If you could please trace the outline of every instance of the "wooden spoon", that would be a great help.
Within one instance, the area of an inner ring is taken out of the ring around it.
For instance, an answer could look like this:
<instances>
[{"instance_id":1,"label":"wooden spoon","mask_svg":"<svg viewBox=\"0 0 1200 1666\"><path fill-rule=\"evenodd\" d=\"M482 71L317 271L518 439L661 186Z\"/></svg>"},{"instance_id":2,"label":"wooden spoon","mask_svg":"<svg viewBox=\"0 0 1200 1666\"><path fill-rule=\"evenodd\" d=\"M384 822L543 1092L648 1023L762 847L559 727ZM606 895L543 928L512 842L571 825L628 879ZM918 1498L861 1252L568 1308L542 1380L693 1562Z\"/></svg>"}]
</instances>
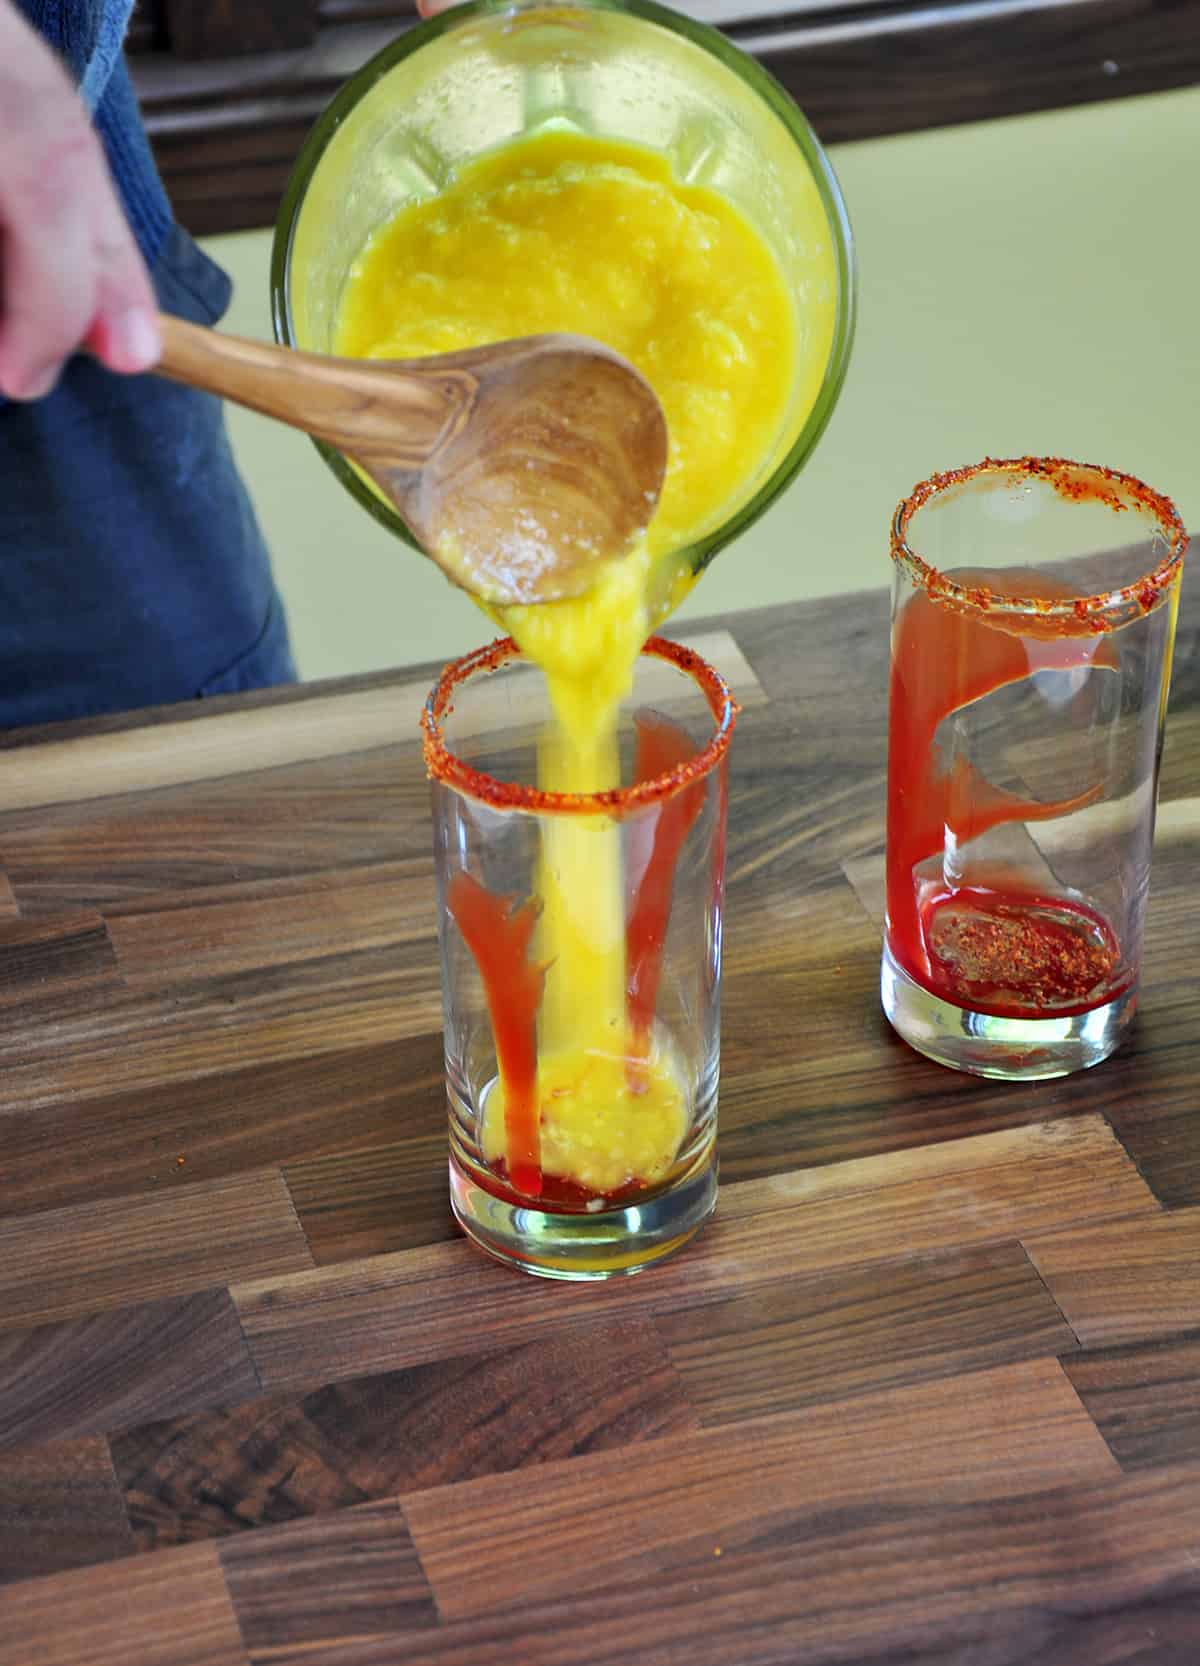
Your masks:
<instances>
[{"instance_id":1,"label":"wooden spoon","mask_svg":"<svg viewBox=\"0 0 1200 1666\"><path fill-rule=\"evenodd\" d=\"M602 564L623 554L654 513L667 463L667 430L660 404L646 380L615 352L584 337L564 334L536 336L419 360L366 360L328 357L228 336L163 315L163 354L156 373L210 391L296 427L341 451L393 502L420 545L455 583L492 604L541 602L578 594L595 582Z\"/></svg>"}]
</instances>

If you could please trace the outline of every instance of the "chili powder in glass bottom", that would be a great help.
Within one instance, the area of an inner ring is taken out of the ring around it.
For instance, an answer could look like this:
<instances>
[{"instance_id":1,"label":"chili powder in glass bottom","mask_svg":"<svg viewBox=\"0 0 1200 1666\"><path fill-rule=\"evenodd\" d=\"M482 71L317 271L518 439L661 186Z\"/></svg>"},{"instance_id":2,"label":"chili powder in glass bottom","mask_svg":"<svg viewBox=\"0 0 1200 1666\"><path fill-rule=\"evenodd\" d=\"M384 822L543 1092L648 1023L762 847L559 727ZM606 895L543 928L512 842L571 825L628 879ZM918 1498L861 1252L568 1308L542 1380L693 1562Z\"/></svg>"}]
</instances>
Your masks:
<instances>
[{"instance_id":1,"label":"chili powder in glass bottom","mask_svg":"<svg viewBox=\"0 0 1200 1666\"><path fill-rule=\"evenodd\" d=\"M921 905L919 917L930 969L927 975L897 957L911 977L937 997L970 1010L999 1017L1027 1019L1077 1016L1110 1002L1130 984L1132 974L1122 964L1121 949L1110 926L1097 911L1068 900L966 887L936 896Z\"/></svg>"}]
</instances>

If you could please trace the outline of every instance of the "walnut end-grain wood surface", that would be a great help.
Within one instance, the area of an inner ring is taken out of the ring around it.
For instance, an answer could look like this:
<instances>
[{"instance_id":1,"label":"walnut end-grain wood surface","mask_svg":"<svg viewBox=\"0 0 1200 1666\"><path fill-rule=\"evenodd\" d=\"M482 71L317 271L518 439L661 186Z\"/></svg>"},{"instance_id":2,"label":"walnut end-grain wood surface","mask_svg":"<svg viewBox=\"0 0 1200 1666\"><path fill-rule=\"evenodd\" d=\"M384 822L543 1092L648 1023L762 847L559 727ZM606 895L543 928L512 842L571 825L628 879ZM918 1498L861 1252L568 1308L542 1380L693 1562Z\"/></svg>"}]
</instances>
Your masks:
<instances>
[{"instance_id":1,"label":"walnut end-grain wood surface","mask_svg":"<svg viewBox=\"0 0 1200 1666\"><path fill-rule=\"evenodd\" d=\"M687 635L729 674L745 708L732 756L719 1215L686 1253L643 1276L592 1288L540 1283L489 1262L457 1236L449 1218L428 797L414 726L426 676L408 673L6 737L0 768L0 1666L785 1666L852 1661L867 1666L1194 1666L1200 1659L1200 584L1189 583L1180 626L1140 1015L1131 1042L1105 1066L1066 1081L1020 1086L975 1081L928 1064L892 1037L878 1010L887 614L883 593L740 616Z\"/></svg>"}]
</instances>

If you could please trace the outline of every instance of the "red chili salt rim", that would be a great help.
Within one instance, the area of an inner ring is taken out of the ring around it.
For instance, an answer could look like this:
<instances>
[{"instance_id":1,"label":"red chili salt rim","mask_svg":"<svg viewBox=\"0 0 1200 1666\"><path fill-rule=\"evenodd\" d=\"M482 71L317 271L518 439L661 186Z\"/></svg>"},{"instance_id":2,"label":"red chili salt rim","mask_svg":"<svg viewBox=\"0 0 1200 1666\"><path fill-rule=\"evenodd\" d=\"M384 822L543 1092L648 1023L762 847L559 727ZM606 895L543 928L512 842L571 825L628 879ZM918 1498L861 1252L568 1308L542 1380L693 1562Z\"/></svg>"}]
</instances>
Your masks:
<instances>
[{"instance_id":1,"label":"red chili salt rim","mask_svg":"<svg viewBox=\"0 0 1200 1666\"><path fill-rule=\"evenodd\" d=\"M740 709L723 677L696 652L656 635L646 641L641 653L668 662L690 677L706 698L717 728L702 750L669 773L626 787L585 794L552 793L519 783L502 781L472 768L448 748L441 733L441 723L453 708L454 691L475 674L493 672L512 660L525 658L512 638L501 638L466 655L448 665L427 698L421 717L427 775L497 809L564 814L624 814L667 798L690 783L707 775L727 752Z\"/></svg>"},{"instance_id":2,"label":"red chili salt rim","mask_svg":"<svg viewBox=\"0 0 1200 1666\"><path fill-rule=\"evenodd\" d=\"M978 464L934 475L918 485L897 507L891 529L891 557L936 601L959 611L1008 615L1032 615L1055 626L1062 635L1111 631L1157 608L1176 579L1189 539L1173 502L1134 477L1099 466L1064 459L1027 457L1005 460L986 458ZM915 513L945 489L966 483L986 473L1043 478L1064 498L1102 502L1119 512L1134 508L1150 513L1169 546L1158 566L1123 586L1101 594L1065 598L1023 597L997 593L985 585L964 587L937 571L912 549L907 541L909 525ZM1061 629L1068 622L1077 627L1074 632Z\"/></svg>"}]
</instances>

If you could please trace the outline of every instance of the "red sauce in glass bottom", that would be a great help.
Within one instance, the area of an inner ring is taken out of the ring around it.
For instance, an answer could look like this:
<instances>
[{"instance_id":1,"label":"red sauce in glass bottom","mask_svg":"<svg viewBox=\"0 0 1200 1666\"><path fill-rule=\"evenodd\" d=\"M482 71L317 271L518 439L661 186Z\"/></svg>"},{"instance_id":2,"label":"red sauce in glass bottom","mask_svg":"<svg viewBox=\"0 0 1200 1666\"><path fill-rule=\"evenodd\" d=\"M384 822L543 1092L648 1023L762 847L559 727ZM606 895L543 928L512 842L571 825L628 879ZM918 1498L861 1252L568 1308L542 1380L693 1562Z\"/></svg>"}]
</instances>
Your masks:
<instances>
[{"instance_id":1,"label":"red sauce in glass bottom","mask_svg":"<svg viewBox=\"0 0 1200 1666\"><path fill-rule=\"evenodd\" d=\"M903 604L894 627L889 714L887 869L887 940L893 957L909 977L940 998L971 1010L1011 1017L1039 1018L1080 1014L1112 1000L1131 979L1120 972L1121 950L1111 926L1096 911L1072 900L1040 895L1019 875L995 885L950 887L917 877L918 866L942 854L949 833L958 849L1004 822L1050 820L1084 807L1099 795L1100 787L1052 803L1026 799L995 786L961 755L945 766L935 739L940 724L954 712L1039 670L1116 664L1112 646L1102 636L1018 635L978 616L934 601L919 589ZM1018 571L981 575L994 593L1028 593L1032 575Z\"/></svg>"},{"instance_id":2,"label":"red sauce in glass bottom","mask_svg":"<svg viewBox=\"0 0 1200 1666\"><path fill-rule=\"evenodd\" d=\"M1127 972L1122 977L1120 948L1108 924L1097 912L1073 901L1048 896L963 887L921 903L920 923L931 969L925 986L942 999L977 1012L1011 1018L1075 1017L1114 999L1131 980Z\"/></svg>"},{"instance_id":3,"label":"red sauce in glass bottom","mask_svg":"<svg viewBox=\"0 0 1200 1666\"><path fill-rule=\"evenodd\" d=\"M632 1206L645 1198L650 1188L644 1184L636 1181L608 1193L599 1193L562 1177L543 1174L537 1194L531 1194L514 1185L510 1180L506 1162L502 1158L484 1173L474 1172L472 1178L486 1191L505 1202L524 1207L537 1206L563 1213L589 1213Z\"/></svg>"}]
</instances>

